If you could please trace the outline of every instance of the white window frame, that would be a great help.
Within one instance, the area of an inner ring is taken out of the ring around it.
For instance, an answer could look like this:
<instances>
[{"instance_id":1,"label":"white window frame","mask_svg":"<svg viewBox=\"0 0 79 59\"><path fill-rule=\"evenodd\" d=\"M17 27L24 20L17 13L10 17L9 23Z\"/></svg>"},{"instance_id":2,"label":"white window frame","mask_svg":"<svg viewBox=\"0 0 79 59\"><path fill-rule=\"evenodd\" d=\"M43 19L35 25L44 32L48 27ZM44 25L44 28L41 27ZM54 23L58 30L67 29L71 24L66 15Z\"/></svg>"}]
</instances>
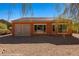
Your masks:
<instances>
[{"instance_id":1,"label":"white window frame","mask_svg":"<svg viewBox=\"0 0 79 59\"><path fill-rule=\"evenodd\" d=\"M45 25L47 30L47 24L33 24L33 26L38 25ZM38 32L35 32L35 29L34 32L36 33ZM47 31L43 32L46 33L46 32ZM35 28L34 26L33 30L34 28Z\"/></svg>"}]
</instances>

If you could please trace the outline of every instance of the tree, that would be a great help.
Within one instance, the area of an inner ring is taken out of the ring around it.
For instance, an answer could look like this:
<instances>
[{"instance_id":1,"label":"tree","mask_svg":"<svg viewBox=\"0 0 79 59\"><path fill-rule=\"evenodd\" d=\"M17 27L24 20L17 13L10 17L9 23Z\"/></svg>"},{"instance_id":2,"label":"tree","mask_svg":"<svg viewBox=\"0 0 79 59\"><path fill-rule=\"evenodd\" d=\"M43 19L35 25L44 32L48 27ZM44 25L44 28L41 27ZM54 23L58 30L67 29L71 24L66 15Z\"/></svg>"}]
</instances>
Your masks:
<instances>
[{"instance_id":1,"label":"tree","mask_svg":"<svg viewBox=\"0 0 79 59\"><path fill-rule=\"evenodd\" d=\"M31 17L33 16L33 11L32 4L31 3L27 3L26 5L26 3L22 3L22 16L25 17L29 12Z\"/></svg>"},{"instance_id":2,"label":"tree","mask_svg":"<svg viewBox=\"0 0 79 59\"><path fill-rule=\"evenodd\" d=\"M26 4L24 2L22 5L22 15L23 17L26 16Z\"/></svg>"},{"instance_id":3,"label":"tree","mask_svg":"<svg viewBox=\"0 0 79 59\"><path fill-rule=\"evenodd\" d=\"M34 15L33 12L32 4L30 3L24 3L20 4L22 5L21 12L22 10L22 17L25 17L29 12L31 17ZM16 4L13 5L16 6Z\"/></svg>"},{"instance_id":4,"label":"tree","mask_svg":"<svg viewBox=\"0 0 79 59\"><path fill-rule=\"evenodd\" d=\"M3 19L0 19L0 23L8 25L7 26L7 28L11 27L11 23Z\"/></svg>"},{"instance_id":5,"label":"tree","mask_svg":"<svg viewBox=\"0 0 79 59\"><path fill-rule=\"evenodd\" d=\"M78 21L79 23L79 4L77 3L71 3L69 4L65 4L65 8L63 14L62 12L61 17L64 17L73 19L73 21Z\"/></svg>"},{"instance_id":6,"label":"tree","mask_svg":"<svg viewBox=\"0 0 79 59\"><path fill-rule=\"evenodd\" d=\"M79 4L77 3L72 3L70 4L65 4L65 8L63 14L62 12L61 17L64 16L64 17L72 19L73 22L74 20L73 24L74 28L75 28L77 33L79 32L79 25L78 27L79 23L78 25L79 21Z\"/></svg>"}]
</instances>

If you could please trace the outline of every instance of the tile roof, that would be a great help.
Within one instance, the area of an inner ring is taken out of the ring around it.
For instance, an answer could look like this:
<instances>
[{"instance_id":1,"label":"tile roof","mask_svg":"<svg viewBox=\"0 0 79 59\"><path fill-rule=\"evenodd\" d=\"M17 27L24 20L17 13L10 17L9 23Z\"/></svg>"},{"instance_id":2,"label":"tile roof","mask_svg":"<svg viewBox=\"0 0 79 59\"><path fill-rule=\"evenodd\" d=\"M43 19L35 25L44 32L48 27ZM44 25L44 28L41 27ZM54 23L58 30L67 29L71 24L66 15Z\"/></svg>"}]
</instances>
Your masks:
<instances>
[{"instance_id":1,"label":"tile roof","mask_svg":"<svg viewBox=\"0 0 79 59\"><path fill-rule=\"evenodd\" d=\"M39 22L43 21L41 22L46 21L50 21L54 19L52 18L21 18L13 20L13 22L31 22L31 21L35 22Z\"/></svg>"},{"instance_id":2,"label":"tile roof","mask_svg":"<svg viewBox=\"0 0 79 59\"><path fill-rule=\"evenodd\" d=\"M60 20L58 22L61 22L62 20L67 21L69 20L70 21L72 20L60 18L49 18L39 17L37 18L21 18L13 20L12 22L43 22L50 21L57 22L57 20Z\"/></svg>"}]
</instances>

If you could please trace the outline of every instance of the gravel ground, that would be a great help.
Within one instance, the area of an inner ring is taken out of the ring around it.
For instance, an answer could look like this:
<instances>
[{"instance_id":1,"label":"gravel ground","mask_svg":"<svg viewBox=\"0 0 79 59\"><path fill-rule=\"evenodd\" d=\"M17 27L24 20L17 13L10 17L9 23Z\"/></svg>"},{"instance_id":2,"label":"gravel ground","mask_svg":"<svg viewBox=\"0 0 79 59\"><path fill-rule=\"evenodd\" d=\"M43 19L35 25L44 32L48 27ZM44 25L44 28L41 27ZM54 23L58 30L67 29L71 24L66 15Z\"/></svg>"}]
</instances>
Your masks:
<instances>
[{"instance_id":1,"label":"gravel ground","mask_svg":"<svg viewBox=\"0 0 79 59\"><path fill-rule=\"evenodd\" d=\"M16 55L17 57L17 55L24 56L61 56L59 55L64 56L65 55L66 56L70 56L71 55L76 56L74 55L79 55L79 34L74 34L74 35L70 37L71 36L62 37L64 36L39 36L25 37L11 37L13 36L1 37L0 40L0 55L6 55L11 56L12 54L12 56Z\"/></svg>"}]
</instances>

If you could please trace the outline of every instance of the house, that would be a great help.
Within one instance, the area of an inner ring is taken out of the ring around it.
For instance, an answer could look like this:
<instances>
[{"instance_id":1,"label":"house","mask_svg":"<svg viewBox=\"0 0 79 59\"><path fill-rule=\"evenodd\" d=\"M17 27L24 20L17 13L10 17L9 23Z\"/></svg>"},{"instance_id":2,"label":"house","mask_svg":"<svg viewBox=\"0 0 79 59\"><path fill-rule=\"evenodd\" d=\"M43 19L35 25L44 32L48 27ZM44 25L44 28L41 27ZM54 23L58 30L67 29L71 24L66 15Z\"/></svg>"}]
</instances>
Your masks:
<instances>
[{"instance_id":1,"label":"house","mask_svg":"<svg viewBox=\"0 0 79 59\"><path fill-rule=\"evenodd\" d=\"M54 20L51 18L18 18L20 19L13 20L12 23L12 28L13 28L12 32L14 36L26 36L39 35L72 35L72 21L67 19L59 18Z\"/></svg>"}]
</instances>

